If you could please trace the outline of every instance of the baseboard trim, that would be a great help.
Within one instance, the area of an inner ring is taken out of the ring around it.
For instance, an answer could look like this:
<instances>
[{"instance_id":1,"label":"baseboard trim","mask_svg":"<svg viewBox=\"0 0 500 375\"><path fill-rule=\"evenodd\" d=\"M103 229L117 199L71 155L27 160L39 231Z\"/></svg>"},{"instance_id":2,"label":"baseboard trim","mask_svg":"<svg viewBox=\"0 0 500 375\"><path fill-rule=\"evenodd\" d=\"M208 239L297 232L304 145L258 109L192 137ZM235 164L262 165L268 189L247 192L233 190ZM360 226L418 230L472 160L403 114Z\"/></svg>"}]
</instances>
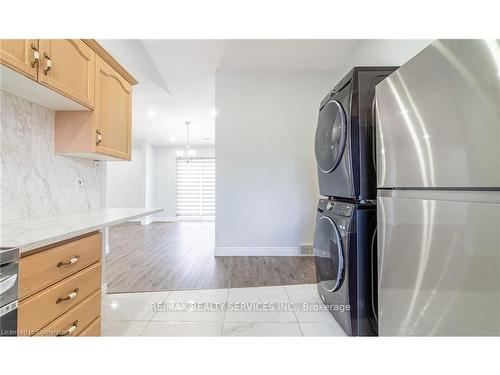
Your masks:
<instances>
[{"instance_id":1,"label":"baseboard trim","mask_svg":"<svg viewBox=\"0 0 500 375\"><path fill-rule=\"evenodd\" d=\"M156 222L177 222L181 221L196 222L214 222L214 220L200 219L188 219L176 217L161 216L157 217L153 216L148 216L144 218L134 219L129 221L132 222L139 222L143 225L145 225Z\"/></svg>"},{"instance_id":2,"label":"baseboard trim","mask_svg":"<svg viewBox=\"0 0 500 375\"><path fill-rule=\"evenodd\" d=\"M141 221L141 225L147 225L153 222L154 221L151 215L145 217L143 217Z\"/></svg>"},{"instance_id":3,"label":"baseboard trim","mask_svg":"<svg viewBox=\"0 0 500 375\"><path fill-rule=\"evenodd\" d=\"M152 221L155 222L175 222L179 221L177 217L160 216L158 217L152 217Z\"/></svg>"},{"instance_id":4,"label":"baseboard trim","mask_svg":"<svg viewBox=\"0 0 500 375\"><path fill-rule=\"evenodd\" d=\"M177 217L169 217L163 216L165 217L160 216L160 217L151 216L147 216L146 218L133 220L131 221L136 221L140 222L144 225L145 225L156 222L175 222L179 221Z\"/></svg>"},{"instance_id":5,"label":"baseboard trim","mask_svg":"<svg viewBox=\"0 0 500 375\"><path fill-rule=\"evenodd\" d=\"M215 256L300 256L300 247L215 247Z\"/></svg>"}]
</instances>

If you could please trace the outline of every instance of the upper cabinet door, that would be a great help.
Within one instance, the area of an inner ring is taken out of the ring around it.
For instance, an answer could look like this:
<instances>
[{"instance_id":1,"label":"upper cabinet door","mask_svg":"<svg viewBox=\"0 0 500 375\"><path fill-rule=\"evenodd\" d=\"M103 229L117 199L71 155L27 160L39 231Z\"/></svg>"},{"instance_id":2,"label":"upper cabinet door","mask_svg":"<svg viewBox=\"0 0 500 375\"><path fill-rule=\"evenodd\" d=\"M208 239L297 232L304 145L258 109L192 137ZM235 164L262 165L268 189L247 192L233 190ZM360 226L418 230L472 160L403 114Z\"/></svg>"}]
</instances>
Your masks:
<instances>
[{"instance_id":1,"label":"upper cabinet door","mask_svg":"<svg viewBox=\"0 0 500 375\"><path fill-rule=\"evenodd\" d=\"M38 40L34 39L2 39L0 42L0 62L5 65L30 78L35 80L37 79L38 61Z\"/></svg>"},{"instance_id":2,"label":"upper cabinet door","mask_svg":"<svg viewBox=\"0 0 500 375\"><path fill-rule=\"evenodd\" d=\"M96 152L114 157L131 160L131 114L132 86L106 62L97 55L96 68L96 89L95 114L96 118L94 123L96 128L95 130L96 138L95 148Z\"/></svg>"},{"instance_id":3,"label":"upper cabinet door","mask_svg":"<svg viewBox=\"0 0 500 375\"><path fill-rule=\"evenodd\" d=\"M50 40L39 40L40 54L40 58L38 76L38 81L48 87L92 109L94 104L95 63L96 53L81 40L63 39L52 39Z\"/></svg>"}]
</instances>

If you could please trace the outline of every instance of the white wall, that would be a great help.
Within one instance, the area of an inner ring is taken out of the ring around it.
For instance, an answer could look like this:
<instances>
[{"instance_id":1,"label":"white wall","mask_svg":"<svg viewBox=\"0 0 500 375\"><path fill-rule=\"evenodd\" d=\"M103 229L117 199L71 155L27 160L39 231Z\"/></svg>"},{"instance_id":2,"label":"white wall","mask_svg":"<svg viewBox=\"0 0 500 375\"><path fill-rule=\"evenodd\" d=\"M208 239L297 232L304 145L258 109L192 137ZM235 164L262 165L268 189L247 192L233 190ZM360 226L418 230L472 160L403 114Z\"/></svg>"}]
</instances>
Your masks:
<instances>
[{"instance_id":1,"label":"white wall","mask_svg":"<svg viewBox=\"0 0 500 375\"><path fill-rule=\"evenodd\" d=\"M314 152L314 138L319 102L333 85L332 72L218 72L216 78L216 107L219 113L216 122L216 254L225 255L244 253L284 255L296 254L298 244L312 242L317 201L319 197Z\"/></svg>"},{"instance_id":2,"label":"white wall","mask_svg":"<svg viewBox=\"0 0 500 375\"><path fill-rule=\"evenodd\" d=\"M154 169L155 161L155 151L153 146L145 141L143 148L146 161L144 169L145 169L145 208L154 208L154 195L155 167ZM152 215L145 217L143 223L146 224L150 223L152 220Z\"/></svg>"},{"instance_id":3,"label":"white wall","mask_svg":"<svg viewBox=\"0 0 500 375\"><path fill-rule=\"evenodd\" d=\"M107 162L106 173L106 206L114 208L127 207L131 207L140 208L145 207L145 157L142 145L132 147L132 161L121 161Z\"/></svg>"},{"instance_id":4,"label":"white wall","mask_svg":"<svg viewBox=\"0 0 500 375\"><path fill-rule=\"evenodd\" d=\"M176 170L176 157L175 153L176 149L171 147L160 147L155 149L155 165L154 173L156 177L155 179L154 194L154 201L158 208L163 208L163 211L155 215L154 214L156 220L171 221L175 220L176 206L175 200L176 192L176 180L175 176Z\"/></svg>"},{"instance_id":5,"label":"white wall","mask_svg":"<svg viewBox=\"0 0 500 375\"><path fill-rule=\"evenodd\" d=\"M176 219L176 152L183 149L179 147L155 147L154 176L154 207L163 208L163 211L153 216L155 221L172 221ZM215 147L202 147L192 146L192 150L196 150L198 157L215 157Z\"/></svg>"},{"instance_id":6,"label":"white wall","mask_svg":"<svg viewBox=\"0 0 500 375\"><path fill-rule=\"evenodd\" d=\"M346 74L355 66L401 66L413 57L419 52L434 41L429 39L423 40L387 39L380 39L376 40L359 40L351 51L349 55L346 59L342 69L337 73L335 81L339 81Z\"/></svg>"},{"instance_id":7,"label":"white wall","mask_svg":"<svg viewBox=\"0 0 500 375\"><path fill-rule=\"evenodd\" d=\"M136 39L101 39L97 41L123 66L138 80L138 84L134 88L134 96L141 95L170 95L168 88L161 74L141 41Z\"/></svg>"},{"instance_id":8,"label":"white wall","mask_svg":"<svg viewBox=\"0 0 500 375\"><path fill-rule=\"evenodd\" d=\"M105 185L106 191L106 207L119 208L119 207L142 208L150 208L154 206L153 195L154 197L154 147L148 143L141 140L134 140L132 148L132 161L108 161L106 167L106 181ZM144 224L151 222L151 217L146 217L140 220Z\"/></svg>"}]
</instances>

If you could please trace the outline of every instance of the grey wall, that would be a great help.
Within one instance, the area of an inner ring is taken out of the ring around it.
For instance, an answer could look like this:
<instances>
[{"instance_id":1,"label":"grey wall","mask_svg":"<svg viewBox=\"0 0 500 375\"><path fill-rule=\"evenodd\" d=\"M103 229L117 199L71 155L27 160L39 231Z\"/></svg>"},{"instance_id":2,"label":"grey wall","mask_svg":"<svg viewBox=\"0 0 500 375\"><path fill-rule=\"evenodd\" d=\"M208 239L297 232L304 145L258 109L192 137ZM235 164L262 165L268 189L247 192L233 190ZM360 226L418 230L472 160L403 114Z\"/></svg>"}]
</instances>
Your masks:
<instances>
[{"instance_id":1,"label":"grey wall","mask_svg":"<svg viewBox=\"0 0 500 375\"><path fill-rule=\"evenodd\" d=\"M97 168L91 160L56 155L53 151L53 137L55 112L22 99L4 91L0 91L1 151L1 221L8 221L40 217L100 207L102 165ZM76 192L76 180L79 178L83 180L83 188L81 192Z\"/></svg>"}]
</instances>

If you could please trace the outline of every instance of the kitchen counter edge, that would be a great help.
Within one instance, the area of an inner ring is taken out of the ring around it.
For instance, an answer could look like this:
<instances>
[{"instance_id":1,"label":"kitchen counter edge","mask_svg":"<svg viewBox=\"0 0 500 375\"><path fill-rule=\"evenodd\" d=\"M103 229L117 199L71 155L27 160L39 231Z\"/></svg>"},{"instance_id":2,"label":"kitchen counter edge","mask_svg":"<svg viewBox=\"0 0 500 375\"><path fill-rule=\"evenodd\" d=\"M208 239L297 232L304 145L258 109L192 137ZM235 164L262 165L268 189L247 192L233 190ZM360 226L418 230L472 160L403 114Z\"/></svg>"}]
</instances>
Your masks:
<instances>
[{"instance_id":1,"label":"kitchen counter edge","mask_svg":"<svg viewBox=\"0 0 500 375\"><path fill-rule=\"evenodd\" d=\"M15 247L19 248L21 254L46 246L100 230L104 228L157 213L164 210L160 208L148 209L120 208L108 208L104 209L95 209L64 215L60 215L13 222L2 223L1 230L0 247Z\"/></svg>"}]
</instances>

